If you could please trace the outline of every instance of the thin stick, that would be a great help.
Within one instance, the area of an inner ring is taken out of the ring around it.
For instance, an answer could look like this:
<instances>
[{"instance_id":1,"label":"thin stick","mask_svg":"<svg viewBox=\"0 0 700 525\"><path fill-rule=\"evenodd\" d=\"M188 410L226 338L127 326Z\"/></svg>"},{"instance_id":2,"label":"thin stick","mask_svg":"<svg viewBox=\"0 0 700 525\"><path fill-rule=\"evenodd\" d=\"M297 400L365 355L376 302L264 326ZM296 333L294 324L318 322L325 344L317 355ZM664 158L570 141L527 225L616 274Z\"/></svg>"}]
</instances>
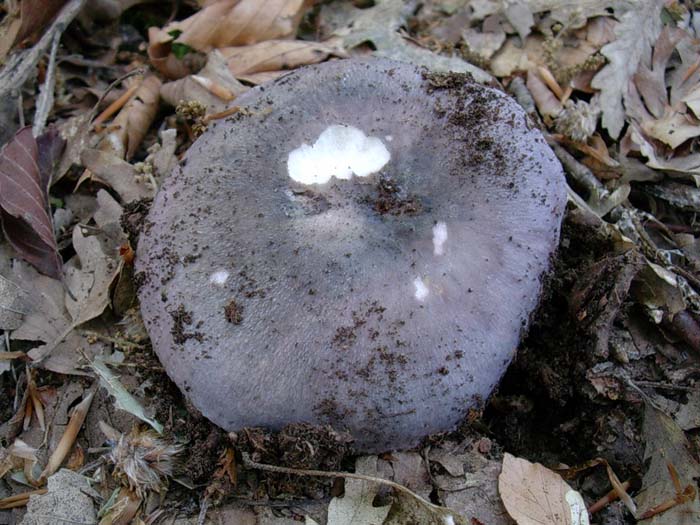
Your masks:
<instances>
[{"instance_id":1,"label":"thin stick","mask_svg":"<svg viewBox=\"0 0 700 525\"><path fill-rule=\"evenodd\" d=\"M123 107L131 98L140 86L140 83L136 83L131 86L118 98L114 101L101 113L96 117L92 124L93 128L97 129L102 123L113 115Z\"/></svg>"},{"instance_id":2,"label":"thin stick","mask_svg":"<svg viewBox=\"0 0 700 525\"><path fill-rule=\"evenodd\" d=\"M46 74L45 82L40 88L40 92L37 101L32 132L35 138L42 134L46 126L47 120L54 103L56 60L57 51L60 43L64 27L56 31L53 38Z\"/></svg>"},{"instance_id":3,"label":"thin stick","mask_svg":"<svg viewBox=\"0 0 700 525\"><path fill-rule=\"evenodd\" d=\"M390 487L409 496L440 515L441 515L449 510L435 505L416 494L404 486L386 479L356 473L334 472L291 468L259 463L255 462L251 460L249 454L242 452L243 465L248 468L266 471L276 473L306 476L315 476L333 478L355 479L383 485Z\"/></svg>"},{"instance_id":4,"label":"thin stick","mask_svg":"<svg viewBox=\"0 0 700 525\"><path fill-rule=\"evenodd\" d=\"M18 507L26 505L31 495L38 495L45 494L49 491L46 489L37 489L39 490L30 491L23 493L11 496L0 500L0 510L4 510Z\"/></svg>"},{"instance_id":5,"label":"thin stick","mask_svg":"<svg viewBox=\"0 0 700 525\"><path fill-rule=\"evenodd\" d=\"M593 504L588 508L588 513L592 515L593 514L601 510L614 501L618 500L618 495L617 491L614 487L608 493ZM631 485L630 481L626 481L621 484L622 489L626 491L629 487Z\"/></svg>"}]
</instances>

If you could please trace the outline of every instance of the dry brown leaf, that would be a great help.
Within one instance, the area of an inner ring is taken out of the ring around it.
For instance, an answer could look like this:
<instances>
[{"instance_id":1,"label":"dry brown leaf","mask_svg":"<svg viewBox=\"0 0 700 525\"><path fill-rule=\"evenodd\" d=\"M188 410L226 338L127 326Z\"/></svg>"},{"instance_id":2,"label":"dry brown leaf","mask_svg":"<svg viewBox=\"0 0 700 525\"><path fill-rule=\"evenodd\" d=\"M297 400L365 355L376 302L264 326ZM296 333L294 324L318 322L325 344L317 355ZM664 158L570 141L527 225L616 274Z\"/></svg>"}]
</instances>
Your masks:
<instances>
[{"instance_id":1,"label":"dry brown leaf","mask_svg":"<svg viewBox=\"0 0 700 525\"><path fill-rule=\"evenodd\" d=\"M158 107L161 82L156 76L150 75L143 79L139 88L118 114L109 127L110 131L102 140L99 146L102 151L110 151L119 157L129 160L136 152L155 117Z\"/></svg>"},{"instance_id":2,"label":"dry brown leaf","mask_svg":"<svg viewBox=\"0 0 700 525\"><path fill-rule=\"evenodd\" d=\"M236 97L248 90L248 88L235 79L228 67L227 62L220 50L214 50L209 53L206 66L195 75L191 75L165 84L161 88L160 93L164 100L172 106L177 106L182 100L189 101L193 100L201 103L210 111L219 111L225 108Z\"/></svg>"},{"instance_id":3,"label":"dry brown leaf","mask_svg":"<svg viewBox=\"0 0 700 525\"><path fill-rule=\"evenodd\" d=\"M237 76L267 71L288 70L304 65L319 63L331 56L346 56L339 46L339 42L335 39L325 43L301 41L277 40L272 40L241 47L228 47L220 50L227 62L229 70Z\"/></svg>"},{"instance_id":4,"label":"dry brown leaf","mask_svg":"<svg viewBox=\"0 0 700 525\"><path fill-rule=\"evenodd\" d=\"M517 71L527 71L538 65L545 65L545 60L543 46L544 39L538 35L531 35L526 39L524 47L520 45L517 37L510 37L492 59L490 66L492 73L498 77L510 76Z\"/></svg>"},{"instance_id":5,"label":"dry brown leaf","mask_svg":"<svg viewBox=\"0 0 700 525\"><path fill-rule=\"evenodd\" d=\"M305 8L306 0L220 0L208 4L201 10L185 20L173 22L161 29L150 28L148 52L154 66L170 78L181 78L193 71L182 61L175 58L171 53L173 44L183 45L202 52L207 52L215 48L247 45L267 40L288 38L294 35Z\"/></svg>"},{"instance_id":6,"label":"dry brown leaf","mask_svg":"<svg viewBox=\"0 0 700 525\"><path fill-rule=\"evenodd\" d=\"M504 457L502 471L499 477L499 492L508 513L519 525L588 525L589 521L585 503L579 493L575 491L556 473L537 463L533 463L506 453Z\"/></svg>"},{"instance_id":7,"label":"dry brown leaf","mask_svg":"<svg viewBox=\"0 0 700 525\"><path fill-rule=\"evenodd\" d=\"M118 273L121 264L116 254L107 254L96 236L86 237L79 226L73 230L73 245L77 254L65 266L65 284L72 294L67 295L62 284L39 274L21 261L15 261L13 278L27 293L34 305L34 310L26 315L23 324L11 334L14 339L40 341L44 344L31 350L28 354L35 362L45 368L62 373L79 373L75 367L80 358L79 348L100 347L99 343L90 343L82 336L75 332L74 328L100 315L109 303L109 287Z\"/></svg>"},{"instance_id":8,"label":"dry brown leaf","mask_svg":"<svg viewBox=\"0 0 700 525\"><path fill-rule=\"evenodd\" d=\"M667 107L666 111L662 117L658 119L642 122L641 127L646 133L650 137L657 139L675 149L687 140L700 135L700 123L696 120L687 116L684 114Z\"/></svg>"}]
</instances>

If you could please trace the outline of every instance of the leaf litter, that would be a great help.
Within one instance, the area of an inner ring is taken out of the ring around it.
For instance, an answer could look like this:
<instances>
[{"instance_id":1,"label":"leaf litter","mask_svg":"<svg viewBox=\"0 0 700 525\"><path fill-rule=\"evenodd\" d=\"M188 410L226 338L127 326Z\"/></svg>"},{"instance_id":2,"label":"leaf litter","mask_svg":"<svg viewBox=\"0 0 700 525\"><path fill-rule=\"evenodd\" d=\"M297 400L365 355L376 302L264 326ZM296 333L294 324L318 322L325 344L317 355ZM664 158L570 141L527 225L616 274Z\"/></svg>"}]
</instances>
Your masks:
<instances>
[{"instance_id":1,"label":"leaf litter","mask_svg":"<svg viewBox=\"0 0 700 525\"><path fill-rule=\"evenodd\" d=\"M0 509L38 502L48 477L48 493L60 498L50 476L63 463L90 476L100 472L104 524L133 518L153 522L169 512L150 503L153 493L176 500L194 492L178 465L183 462L207 489L190 523L242 515L253 523L541 523L553 519L551 509L561 508L561 523L689 523L698 518L696 433L699 424L696 357L700 351L700 232L694 214L699 210L700 71L693 7L678 2L200 0L166 13L161 5L133 1L87 2L73 26L49 23L72 20L83 2L53 6L38 18L29 17L33 1L12 2L3 23L12 30L3 36L0 51L10 51L0 82L20 76L26 84L21 115L16 104L0 108L8 117L0 156L0 199L6 243L0 244L0 384L6 421L0 461L16 495L0 500ZM564 226L556 272L545 286L546 299L499 390L456 436L434 438L421 451L352 459L342 444L333 462L307 465L291 452L322 449L330 433L282 432L282 439L261 431L227 437L187 410L148 348L136 306L132 265L139 229L161 181L172 170L200 129L235 113L235 98L252 86L282 76L290 68L369 53L404 60L438 71L466 72L511 92L541 128L567 171L571 209ZM320 479L343 478L343 466L370 475L341 483L311 482L311 473L275 478L240 463L244 442L268 464L327 473ZM67 146L62 155L56 133L34 139L24 122L41 119L39 86L53 86L48 120L60 130ZM108 390L99 391L119 429L98 430L102 404L87 408L88 393L101 378ZM596 470L573 466L565 483L555 472L561 463L586 466L603 460L624 482ZM173 459L172 468L152 462L166 446L187 449L187 456ZM84 397L83 421L70 425L66 403ZM124 352L118 377L104 363L114 352ZM163 421L163 444L140 425ZM54 68L45 54L65 29ZM85 464L85 450L97 450L107 437L108 453L88 452L89 459L108 466ZM247 510L236 506L235 498L259 499ZM135 464L145 467L143 478L126 474ZM56 421L56 399L61 399L64 421ZM29 68L18 67L18 57L28 57ZM294 493L315 501L287 500ZM673 420L650 404L664 405Z\"/></svg>"}]
</instances>

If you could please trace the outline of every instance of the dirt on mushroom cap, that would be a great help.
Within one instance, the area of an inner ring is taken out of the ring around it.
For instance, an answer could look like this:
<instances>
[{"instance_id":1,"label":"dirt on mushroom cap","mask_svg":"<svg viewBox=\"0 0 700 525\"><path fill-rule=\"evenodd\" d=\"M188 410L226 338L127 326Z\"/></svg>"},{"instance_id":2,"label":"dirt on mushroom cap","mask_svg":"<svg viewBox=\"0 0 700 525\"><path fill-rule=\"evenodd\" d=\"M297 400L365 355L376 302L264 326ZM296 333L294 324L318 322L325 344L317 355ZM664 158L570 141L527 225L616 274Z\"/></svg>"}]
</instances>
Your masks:
<instances>
[{"instance_id":1,"label":"dirt on mushroom cap","mask_svg":"<svg viewBox=\"0 0 700 525\"><path fill-rule=\"evenodd\" d=\"M204 415L228 430L258 425L278 429L291 422L328 423L353 435L359 450L374 451L410 447L427 434L453 428L470 408L488 396L507 366L539 297L540 279L557 244L565 197L561 167L519 106L499 91L478 85L464 75L434 76L408 65L382 60L344 60L302 69L239 97L237 104L247 108L246 114L212 125L188 151L185 164L171 175L156 199L139 244L137 264L145 276L140 292L143 314L157 353L169 374ZM391 157L377 174L303 185L289 177L286 165L290 152L305 144L313 145L330 126L349 126L383 142ZM244 314L231 323L225 308L231 303Z\"/></svg>"}]
</instances>

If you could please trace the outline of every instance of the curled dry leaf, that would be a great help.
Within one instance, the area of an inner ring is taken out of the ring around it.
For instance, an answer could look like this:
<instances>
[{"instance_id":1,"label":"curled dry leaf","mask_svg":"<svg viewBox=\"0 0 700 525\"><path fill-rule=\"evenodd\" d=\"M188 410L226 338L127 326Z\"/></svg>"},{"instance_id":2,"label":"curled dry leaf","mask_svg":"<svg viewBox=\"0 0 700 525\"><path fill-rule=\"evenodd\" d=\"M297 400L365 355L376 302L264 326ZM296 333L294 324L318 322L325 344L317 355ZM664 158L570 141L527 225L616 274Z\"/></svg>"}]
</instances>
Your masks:
<instances>
[{"instance_id":1,"label":"curled dry leaf","mask_svg":"<svg viewBox=\"0 0 700 525\"><path fill-rule=\"evenodd\" d=\"M63 147L63 142L53 130L35 140L30 127L26 127L18 131L14 138L0 150L0 215L2 219L3 230L7 239L21 257L45 274L58 280L61 276L61 262L55 239L48 201L48 191L53 163Z\"/></svg>"},{"instance_id":2,"label":"curled dry leaf","mask_svg":"<svg viewBox=\"0 0 700 525\"><path fill-rule=\"evenodd\" d=\"M210 111L219 111L225 108L228 103L249 89L239 82L229 70L225 59L219 50L214 50L209 53L206 66L195 75L191 75L165 84L161 87L161 95L166 102L173 106L177 106L183 100L200 102Z\"/></svg>"},{"instance_id":3,"label":"curled dry leaf","mask_svg":"<svg viewBox=\"0 0 700 525\"><path fill-rule=\"evenodd\" d=\"M91 391L87 395L73 410L70 419L56 448L51 455L47 464L39 478L40 482L44 481L52 474L58 470L70 451L81 429L91 405L95 392Z\"/></svg>"},{"instance_id":4,"label":"curled dry leaf","mask_svg":"<svg viewBox=\"0 0 700 525\"><path fill-rule=\"evenodd\" d=\"M556 473L537 463L533 463L506 453L503 462L503 468L499 478L499 492L508 513L519 525L589 525L589 520L585 503L579 493L575 491Z\"/></svg>"},{"instance_id":5,"label":"curled dry leaf","mask_svg":"<svg viewBox=\"0 0 700 525\"><path fill-rule=\"evenodd\" d=\"M543 117L548 117L552 118L558 115L562 111L562 106L559 100L547 86L537 73L531 70L527 75L527 86L537 106L538 110Z\"/></svg>"},{"instance_id":6,"label":"curled dry leaf","mask_svg":"<svg viewBox=\"0 0 700 525\"><path fill-rule=\"evenodd\" d=\"M295 32L304 10L306 0L221 0L208 4L201 10L185 20L173 22L159 30L153 29L149 31L149 45L148 52L154 66L171 78L180 78L190 72L172 53L173 46L178 45L204 52L221 47L246 45L267 40L291 37Z\"/></svg>"},{"instance_id":7,"label":"curled dry leaf","mask_svg":"<svg viewBox=\"0 0 700 525\"><path fill-rule=\"evenodd\" d=\"M247 75L260 72L286 70L292 69L300 66L318 63L332 56L342 57L346 55L339 46L336 38L325 43L302 41L278 40L272 40L241 47L229 47L219 50L227 62L229 70L236 76Z\"/></svg>"},{"instance_id":8,"label":"curled dry leaf","mask_svg":"<svg viewBox=\"0 0 700 525\"><path fill-rule=\"evenodd\" d=\"M120 111L109 127L110 131L101 141L99 148L104 151L110 151L119 157L129 159L133 157L152 123L157 111L160 94L161 81L153 74L144 78L133 96Z\"/></svg>"}]
</instances>

